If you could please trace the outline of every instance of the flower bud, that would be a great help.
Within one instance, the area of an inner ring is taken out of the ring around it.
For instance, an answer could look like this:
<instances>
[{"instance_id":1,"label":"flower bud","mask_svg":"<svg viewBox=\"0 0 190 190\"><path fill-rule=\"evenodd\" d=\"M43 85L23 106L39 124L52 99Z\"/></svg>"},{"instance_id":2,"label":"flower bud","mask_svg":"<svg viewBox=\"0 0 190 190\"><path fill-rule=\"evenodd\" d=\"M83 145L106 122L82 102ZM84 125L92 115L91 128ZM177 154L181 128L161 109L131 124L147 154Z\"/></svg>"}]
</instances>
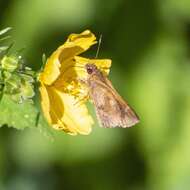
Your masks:
<instances>
[{"instance_id":1,"label":"flower bud","mask_svg":"<svg viewBox=\"0 0 190 190\"><path fill-rule=\"evenodd\" d=\"M8 80L12 75L9 71L4 70L3 72L2 70L2 80L5 81L3 80Z\"/></svg>"},{"instance_id":2,"label":"flower bud","mask_svg":"<svg viewBox=\"0 0 190 190\"><path fill-rule=\"evenodd\" d=\"M12 72L16 70L18 66L18 58L13 56L4 56L2 60L1 59L1 63L2 69L3 69L7 71Z\"/></svg>"},{"instance_id":3,"label":"flower bud","mask_svg":"<svg viewBox=\"0 0 190 190\"><path fill-rule=\"evenodd\" d=\"M23 79L28 82L31 83L35 82L34 81L33 77L27 74L20 74L20 75L22 78Z\"/></svg>"},{"instance_id":4,"label":"flower bud","mask_svg":"<svg viewBox=\"0 0 190 190\"><path fill-rule=\"evenodd\" d=\"M21 94L24 100L25 99L32 98L34 95L33 85L30 83L26 81L22 81L21 88Z\"/></svg>"},{"instance_id":5,"label":"flower bud","mask_svg":"<svg viewBox=\"0 0 190 190\"><path fill-rule=\"evenodd\" d=\"M20 92L21 82L20 78L16 75L12 75L10 78L5 81L5 87L4 91L8 94L12 94Z\"/></svg>"},{"instance_id":6,"label":"flower bud","mask_svg":"<svg viewBox=\"0 0 190 190\"><path fill-rule=\"evenodd\" d=\"M21 94L22 93L16 93L14 94L13 94L10 96L13 101L19 104L23 102L23 100Z\"/></svg>"}]
</instances>

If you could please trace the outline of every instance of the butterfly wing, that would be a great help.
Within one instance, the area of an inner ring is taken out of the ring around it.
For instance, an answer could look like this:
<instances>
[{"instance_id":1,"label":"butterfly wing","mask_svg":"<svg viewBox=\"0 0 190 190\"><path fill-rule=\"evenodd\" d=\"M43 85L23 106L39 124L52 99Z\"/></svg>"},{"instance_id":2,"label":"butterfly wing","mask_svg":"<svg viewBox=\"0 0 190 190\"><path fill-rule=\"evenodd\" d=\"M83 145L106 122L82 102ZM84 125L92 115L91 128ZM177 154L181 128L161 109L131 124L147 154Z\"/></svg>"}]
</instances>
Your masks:
<instances>
[{"instance_id":1,"label":"butterfly wing","mask_svg":"<svg viewBox=\"0 0 190 190\"><path fill-rule=\"evenodd\" d=\"M116 127L124 127L122 128L130 127L134 125L139 122L139 118L138 117L135 113L116 91L109 80L105 77L105 81L99 80L93 80L93 84L90 89L90 96L95 106L97 116L99 120L103 127L109 128Z\"/></svg>"}]
</instances>

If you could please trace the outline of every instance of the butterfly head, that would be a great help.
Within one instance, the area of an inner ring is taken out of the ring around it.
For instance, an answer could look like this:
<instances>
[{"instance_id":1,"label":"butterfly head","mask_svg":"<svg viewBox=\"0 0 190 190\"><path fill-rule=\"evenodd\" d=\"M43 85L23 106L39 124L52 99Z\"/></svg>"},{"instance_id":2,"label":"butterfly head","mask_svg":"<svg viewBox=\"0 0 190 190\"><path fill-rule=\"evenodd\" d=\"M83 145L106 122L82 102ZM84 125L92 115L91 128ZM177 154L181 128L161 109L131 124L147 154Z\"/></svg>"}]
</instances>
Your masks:
<instances>
[{"instance_id":1,"label":"butterfly head","mask_svg":"<svg viewBox=\"0 0 190 190\"><path fill-rule=\"evenodd\" d=\"M89 75L90 75L97 72L97 70L98 70L96 65L88 63L88 64L85 65L86 70Z\"/></svg>"}]
</instances>

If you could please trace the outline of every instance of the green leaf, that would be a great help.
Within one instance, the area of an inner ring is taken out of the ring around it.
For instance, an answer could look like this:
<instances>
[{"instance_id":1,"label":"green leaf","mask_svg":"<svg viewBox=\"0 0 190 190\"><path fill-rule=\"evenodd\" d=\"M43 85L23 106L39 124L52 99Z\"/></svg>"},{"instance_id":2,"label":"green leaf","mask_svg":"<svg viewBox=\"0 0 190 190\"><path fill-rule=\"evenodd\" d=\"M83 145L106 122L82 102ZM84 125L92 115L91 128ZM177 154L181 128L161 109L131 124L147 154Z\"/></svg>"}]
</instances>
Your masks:
<instances>
[{"instance_id":1,"label":"green leaf","mask_svg":"<svg viewBox=\"0 0 190 190\"><path fill-rule=\"evenodd\" d=\"M10 127L12 127L18 129L23 129L27 127L35 127L37 114L38 114L38 110L31 104L27 102L25 102L21 104L17 104L12 101L7 95L4 95L0 103L0 127L6 124L7 125Z\"/></svg>"},{"instance_id":2,"label":"green leaf","mask_svg":"<svg viewBox=\"0 0 190 190\"><path fill-rule=\"evenodd\" d=\"M12 101L8 96L4 94L1 101L0 102L0 127L5 126L12 127L21 130L28 127L32 128L36 128L45 136L52 139L52 131L54 131L49 125L43 115L39 110L40 108L39 109L28 101L24 101L24 103L20 104L18 104Z\"/></svg>"}]
</instances>

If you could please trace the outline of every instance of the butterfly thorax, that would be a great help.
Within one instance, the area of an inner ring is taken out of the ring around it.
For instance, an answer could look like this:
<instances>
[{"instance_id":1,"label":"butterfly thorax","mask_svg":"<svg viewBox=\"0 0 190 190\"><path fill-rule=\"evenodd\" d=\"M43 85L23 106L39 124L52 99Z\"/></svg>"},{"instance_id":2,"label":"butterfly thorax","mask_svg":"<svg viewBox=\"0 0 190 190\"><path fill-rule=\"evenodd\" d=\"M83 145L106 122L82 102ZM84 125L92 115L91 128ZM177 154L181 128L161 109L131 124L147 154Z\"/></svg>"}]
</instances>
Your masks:
<instances>
[{"instance_id":1,"label":"butterfly thorax","mask_svg":"<svg viewBox=\"0 0 190 190\"><path fill-rule=\"evenodd\" d=\"M96 82L97 80L100 81L105 82L105 78L102 72L98 69L96 65L92 64L86 64L86 67L85 65L88 74L88 78L87 81L90 86L93 86L95 80Z\"/></svg>"}]
</instances>

